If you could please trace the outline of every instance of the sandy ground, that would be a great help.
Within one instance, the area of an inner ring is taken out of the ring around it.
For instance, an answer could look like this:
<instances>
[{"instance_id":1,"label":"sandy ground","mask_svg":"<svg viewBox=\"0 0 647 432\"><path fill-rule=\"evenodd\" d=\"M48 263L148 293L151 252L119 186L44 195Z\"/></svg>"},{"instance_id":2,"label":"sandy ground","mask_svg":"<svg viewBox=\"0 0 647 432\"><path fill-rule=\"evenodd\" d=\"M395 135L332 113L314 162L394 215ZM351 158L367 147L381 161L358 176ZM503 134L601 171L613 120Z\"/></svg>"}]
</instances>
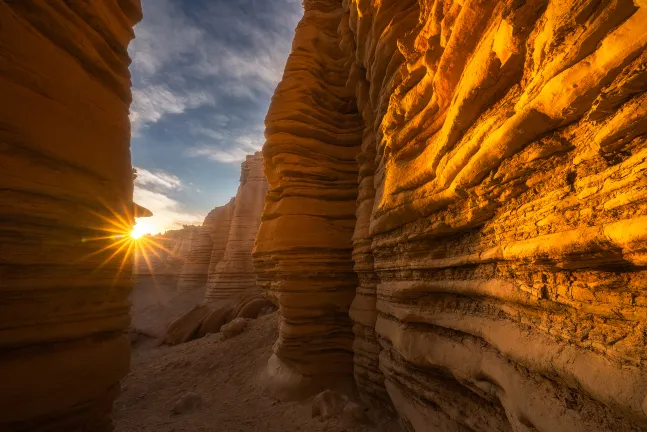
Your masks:
<instances>
[{"instance_id":1,"label":"sandy ground","mask_svg":"<svg viewBox=\"0 0 647 432\"><path fill-rule=\"evenodd\" d=\"M251 321L244 333L223 341L221 334L213 334L201 339L173 347L165 346L135 349L133 353L131 372L122 384L123 392L115 404L114 419L117 432L138 432L143 431L158 432L203 431L223 432L300 431L344 431L349 432L392 431L397 429L392 426L375 427L345 422L339 417L323 421L311 415L312 400L293 402L278 401L271 396L259 380L259 376L271 353L273 343L278 336L276 312ZM173 407L180 398L190 392L194 392L202 398L202 406L182 414L173 414Z\"/></svg>"}]
</instances>

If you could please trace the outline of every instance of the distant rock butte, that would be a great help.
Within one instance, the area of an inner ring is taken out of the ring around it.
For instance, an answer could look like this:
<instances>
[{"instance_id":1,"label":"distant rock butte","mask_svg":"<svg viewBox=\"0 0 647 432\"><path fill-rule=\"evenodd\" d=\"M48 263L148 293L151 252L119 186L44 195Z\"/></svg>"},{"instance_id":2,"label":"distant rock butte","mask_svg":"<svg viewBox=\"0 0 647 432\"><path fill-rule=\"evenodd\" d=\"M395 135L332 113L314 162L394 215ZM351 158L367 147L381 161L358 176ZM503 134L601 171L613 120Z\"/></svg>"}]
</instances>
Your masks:
<instances>
[{"instance_id":1,"label":"distant rock butte","mask_svg":"<svg viewBox=\"0 0 647 432\"><path fill-rule=\"evenodd\" d=\"M241 165L240 185L235 198L224 206L215 208L207 216L202 226L197 229L194 236L191 249L184 261L184 267L179 277L178 290L186 290L207 287L202 307L210 311L198 320L182 317L170 324L165 341L170 344L182 343L210 332L217 332L222 325L237 317L242 318L255 318L262 309L272 305L262 297L262 292L257 285L253 266L252 251L255 239L261 220L265 195L268 189L268 184L265 178L262 154L258 152L253 155L249 155ZM186 330L186 322L194 324L199 331L194 332ZM178 332L186 337L175 337Z\"/></svg>"},{"instance_id":2,"label":"distant rock butte","mask_svg":"<svg viewBox=\"0 0 647 432\"><path fill-rule=\"evenodd\" d=\"M262 153L258 152L248 156L241 166L240 184L235 199L223 208L221 219L223 227L228 226L229 231L224 244L222 240L224 236L216 225L212 233L212 248L205 301L211 303L233 299L238 299L241 295L256 291L260 296L260 291L257 287L253 266L252 252L264 205L264 198L268 189L268 185L264 172Z\"/></svg>"},{"instance_id":3,"label":"distant rock butte","mask_svg":"<svg viewBox=\"0 0 647 432\"><path fill-rule=\"evenodd\" d=\"M280 308L280 336L266 374L277 391L296 392L320 386L351 373L364 399L394 409L411 430L571 431L647 429L646 310L647 222L645 162L647 153L647 5L644 1L574 2L555 1L304 0L304 15L296 30L292 51L266 117L265 167L270 187L254 252L259 284Z\"/></svg>"}]
</instances>

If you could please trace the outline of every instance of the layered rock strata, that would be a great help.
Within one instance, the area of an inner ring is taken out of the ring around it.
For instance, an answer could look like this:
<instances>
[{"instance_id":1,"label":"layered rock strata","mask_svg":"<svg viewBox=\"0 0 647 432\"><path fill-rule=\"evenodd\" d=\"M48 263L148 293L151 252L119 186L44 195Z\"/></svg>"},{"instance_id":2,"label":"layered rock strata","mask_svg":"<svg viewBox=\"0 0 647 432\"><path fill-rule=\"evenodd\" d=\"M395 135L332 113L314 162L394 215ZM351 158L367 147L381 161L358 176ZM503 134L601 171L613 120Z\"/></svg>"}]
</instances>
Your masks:
<instances>
[{"instance_id":1,"label":"layered rock strata","mask_svg":"<svg viewBox=\"0 0 647 432\"><path fill-rule=\"evenodd\" d=\"M215 270L217 265L223 259L227 245L233 214L235 207L235 196L224 206L218 208L216 216L214 217L213 228L210 233L211 237L212 248L210 256L209 266L207 270L207 283L211 286L212 280L216 275Z\"/></svg>"},{"instance_id":2,"label":"layered rock strata","mask_svg":"<svg viewBox=\"0 0 647 432\"><path fill-rule=\"evenodd\" d=\"M248 156L241 166L240 184L236 196L226 205L215 209L208 215L203 226L196 236L183 273L180 279L180 283L191 278L193 289L197 286L196 281L206 280L206 291L202 303L193 310L179 318L169 325L164 343L173 344L182 343L209 333L217 333L223 325L236 318L256 318L265 308L273 306L266 299L262 298L262 292L257 286L252 261L252 250L260 222L268 186L265 178L262 153L258 152ZM208 238L210 262L206 263L204 259L196 261L195 256L207 256L207 239L204 232L210 233ZM186 274L188 267L194 273Z\"/></svg>"},{"instance_id":3,"label":"layered rock strata","mask_svg":"<svg viewBox=\"0 0 647 432\"><path fill-rule=\"evenodd\" d=\"M264 198L269 187L265 178L262 153L258 152L248 156L241 166L240 184L235 199L223 208L221 216L221 228L213 233L213 248L211 256L210 273L204 300L210 304L222 300L236 299L242 295L252 292L259 293L252 263L252 251L260 223L264 205ZM225 238L224 230L227 226L229 230Z\"/></svg>"},{"instance_id":4,"label":"layered rock strata","mask_svg":"<svg viewBox=\"0 0 647 432\"><path fill-rule=\"evenodd\" d=\"M129 342L124 333L128 326L128 294L131 287L128 233L133 223L132 204L133 185L129 148L129 125L130 83L127 46L133 35L132 26L141 19L139 0L87 2L52 1L0 1L0 188L0 384L0 430L25 431L57 430L74 431L100 431L112 429L109 414L121 378L128 372Z\"/></svg>"},{"instance_id":5,"label":"layered rock strata","mask_svg":"<svg viewBox=\"0 0 647 432\"><path fill-rule=\"evenodd\" d=\"M305 15L295 34L293 50L267 116L265 160L270 187L255 253L260 283L280 306L282 328L270 369L277 372L292 371L306 377L329 373L330 357L349 350L351 324L344 319L352 273L321 270L349 268L351 233L358 289L349 311L354 322L355 380L367 399L390 400L410 430L510 430L521 431L638 430L647 429L644 280L647 227L643 173L647 144L647 4L641 1L428 1L424 0L352 1L304 1ZM349 176L347 182L337 177L339 160Z\"/></svg>"},{"instance_id":6,"label":"layered rock strata","mask_svg":"<svg viewBox=\"0 0 647 432\"><path fill-rule=\"evenodd\" d=\"M317 384L323 376L346 375L353 371L352 348L353 341L352 322L347 314L354 296L357 282L351 258L358 170L355 159L362 139L363 123L355 102L354 90L346 85L351 73L351 55L341 49L337 30L344 15L339 2L306 0L304 16L297 27L291 54L288 58L283 79L275 91L266 119L266 142L263 151L266 173L270 186L254 253L259 284L280 308L280 334L268 373L277 390L288 391Z\"/></svg>"},{"instance_id":7,"label":"layered rock strata","mask_svg":"<svg viewBox=\"0 0 647 432\"><path fill-rule=\"evenodd\" d=\"M217 207L207 214L201 226L197 228L192 237L190 249L185 259L181 272L179 276L177 288L181 291L202 287L206 284L212 256L212 250L214 246L212 238L212 232L217 229L216 224L221 221L219 217L221 213L226 212L226 206L221 207Z\"/></svg>"}]
</instances>

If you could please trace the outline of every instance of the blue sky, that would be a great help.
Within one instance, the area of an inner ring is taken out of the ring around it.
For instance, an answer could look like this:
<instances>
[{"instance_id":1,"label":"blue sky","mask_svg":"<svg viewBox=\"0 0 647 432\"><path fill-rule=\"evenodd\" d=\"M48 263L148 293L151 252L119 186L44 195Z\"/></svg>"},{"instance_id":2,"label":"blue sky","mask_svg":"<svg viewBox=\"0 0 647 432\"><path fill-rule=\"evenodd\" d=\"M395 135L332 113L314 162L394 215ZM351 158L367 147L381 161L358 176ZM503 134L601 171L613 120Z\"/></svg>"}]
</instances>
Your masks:
<instances>
[{"instance_id":1,"label":"blue sky","mask_svg":"<svg viewBox=\"0 0 647 432\"><path fill-rule=\"evenodd\" d=\"M216 206L225 204L237 191L241 163L245 155L260 149L263 143L263 121L272 93L282 74L296 25L302 14L301 0L143 0L144 20L135 27L136 38L130 46L133 99L130 116L132 127L131 151L133 164L138 171L135 187L135 201L153 211L155 217L139 221L140 230L154 233L178 227L186 223L201 223L206 213Z\"/></svg>"}]
</instances>

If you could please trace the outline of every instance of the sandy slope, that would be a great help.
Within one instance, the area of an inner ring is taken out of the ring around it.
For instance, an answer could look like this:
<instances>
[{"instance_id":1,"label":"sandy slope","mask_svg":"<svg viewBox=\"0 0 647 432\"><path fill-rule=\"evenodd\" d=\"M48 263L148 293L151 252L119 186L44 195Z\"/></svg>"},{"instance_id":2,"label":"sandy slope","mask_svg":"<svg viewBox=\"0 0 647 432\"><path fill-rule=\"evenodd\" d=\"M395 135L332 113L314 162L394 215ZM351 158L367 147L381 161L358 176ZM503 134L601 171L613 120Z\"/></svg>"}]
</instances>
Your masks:
<instances>
[{"instance_id":1,"label":"sandy slope","mask_svg":"<svg viewBox=\"0 0 647 432\"><path fill-rule=\"evenodd\" d=\"M271 353L272 344L277 337L276 313L252 321L244 333L231 339L222 341L219 335L210 335L205 338L173 347L162 346L150 349L137 349L133 354L131 372L123 383L123 393L115 404L114 420L117 432L153 431L157 432L204 431L242 432L263 431L334 431L365 432L377 430L371 427L356 425L344 425L341 419L322 421L311 418L311 401L295 402L280 402L271 397L258 381L258 377ZM173 415L172 410L176 401L188 392L198 393L203 399L203 406L189 413Z\"/></svg>"}]
</instances>

